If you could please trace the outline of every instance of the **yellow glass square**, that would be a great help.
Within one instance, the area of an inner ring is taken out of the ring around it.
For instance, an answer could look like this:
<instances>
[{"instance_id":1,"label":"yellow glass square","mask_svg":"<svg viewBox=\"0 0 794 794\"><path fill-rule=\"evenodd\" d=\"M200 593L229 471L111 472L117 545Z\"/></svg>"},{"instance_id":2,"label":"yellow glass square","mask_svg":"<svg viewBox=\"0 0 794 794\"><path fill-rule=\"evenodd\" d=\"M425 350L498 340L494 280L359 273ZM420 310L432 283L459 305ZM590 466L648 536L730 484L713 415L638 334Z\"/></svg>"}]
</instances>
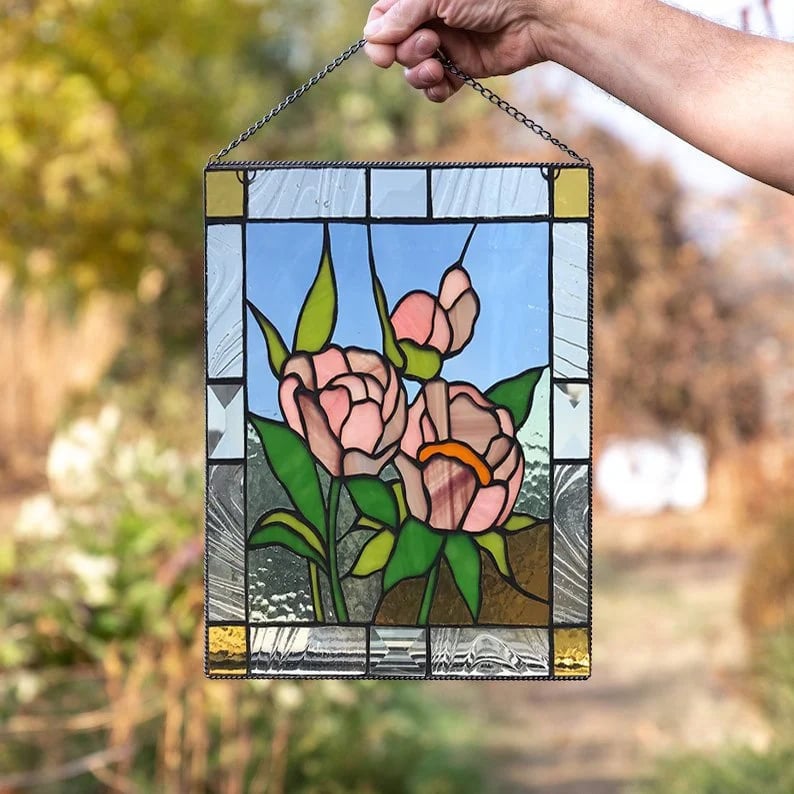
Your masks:
<instances>
[{"instance_id":1,"label":"yellow glass square","mask_svg":"<svg viewBox=\"0 0 794 794\"><path fill-rule=\"evenodd\" d=\"M244 626L211 626L208 630L208 673L215 675L245 675L247 671L247 653L246 630Z\"/></svg>"},{"instance_id":2,"label":"yellow glass square","mask_svg":"<svg viewBox=\"0 0 794 794\"><path fill-rule=\"evenodd\" d=\"M243 185L237 171L211 171L206 174L206 211L208 217L230 217L241 216L243 211Z\"/></svg>"},{"instance_id":3,"label":"yellow glass square","mask_svg":"<svg viewBox=\"0 0 794 794\"><path fill-rule=\"evenodd\" d=\"M590 197L589 172L587 168L564 168L559 170L554 187L554 217L572 218L587 218L589 214L589 201Z\"/></svg>"},{"instance_id":4,"label":"yellow glass square","mask_svg":"<svg viewBox=\"0 0 794 794\"><path fill-rule=\"evenodd\" d=\"M590 659L588 633L586 629L577 628L573 629L554 629L554 676L583 677L590 675Z\"/></svg>"}]
</instances>

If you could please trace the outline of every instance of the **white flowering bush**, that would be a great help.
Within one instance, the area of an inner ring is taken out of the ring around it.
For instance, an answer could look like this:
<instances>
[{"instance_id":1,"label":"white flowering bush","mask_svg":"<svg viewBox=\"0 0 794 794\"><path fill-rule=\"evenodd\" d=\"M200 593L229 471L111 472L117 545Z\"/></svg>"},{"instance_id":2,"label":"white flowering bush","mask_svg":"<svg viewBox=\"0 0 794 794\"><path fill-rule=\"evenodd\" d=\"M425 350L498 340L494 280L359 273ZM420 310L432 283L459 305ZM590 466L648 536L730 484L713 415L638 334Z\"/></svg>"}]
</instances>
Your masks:
<instances>
[{"instance_id":1,"label":"white flowering bush","mask_svg":"<svg viewBox=\"0 0 794 794\"><path fill-rule=\"evenodd\" d=\"M24 502L13 527L15 574L20 583L9 594L5 604L14 627L14 647L0 639L0 665L12 658L38 663L50 660L87 660L100 658L106 641L131 642L143 631L158 631L167 620L176 620L184 632L197 628L201 607L183 602L184 594L201 579L201 472L199 458L160 446L153 435L132 436L123 430L121 409L107 404L95 418L80 418L56 435L47 458L48 490Z\"/></svg>"},{"instance_id":2,"label":"white flowering bush","mask_svg":"<svg viewBox=\"0 0 794 794\"><path fill-rule=\"evenodd\" d=\"M0 750L0 789L6 773L32 777L67 760L79 769L82 758L119 757L105 772L131 792L287 791L291 793L468 794L485 791L471 747L477 732L476 720L461 720L428 698L426 689L411 683L263 681L206 681L202 661L202 468L200 456L175 449L125 423L123 411L111 405L64 428L52 444L47 464L49 490L24 502L12 529L13 563L0 573L4 596L0 642L0 719L5 724ZM55 790L63 794L105 790L102 768L86 764L84 771L58 778ZM71 731L63 726L86 723L98 727Z\"/></svg>"}]
</instances>

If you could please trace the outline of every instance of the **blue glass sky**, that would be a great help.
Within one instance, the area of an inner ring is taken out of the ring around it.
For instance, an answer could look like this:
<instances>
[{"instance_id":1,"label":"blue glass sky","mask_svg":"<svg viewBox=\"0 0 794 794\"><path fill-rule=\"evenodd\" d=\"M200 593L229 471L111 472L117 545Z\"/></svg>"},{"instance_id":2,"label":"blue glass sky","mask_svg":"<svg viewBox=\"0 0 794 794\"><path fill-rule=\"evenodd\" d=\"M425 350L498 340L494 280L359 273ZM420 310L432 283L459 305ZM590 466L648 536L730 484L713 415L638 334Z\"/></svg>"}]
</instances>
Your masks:
<instances>
[{"instance_id":1,"label":"blue glass sky","mask_svg":"<svg viewBox=\"0 0 794 794\"><path fill-rule=\"evenodd\" d=\"M463 351L443 364L442 376L449 380L467 380L485 391L491 384L531 367L548 364L548 226L544 223L483 223L478 225L463 263L482 304L473 339ZM259 308L278 329L288 346L292 341L300 308L316 272L322 249L322 223L287 223L247 224L247 298ZM471 224L375 224L372 231L376 265L391 311L405 292L420 289L437 294L440 277L459 257ZM373 299L369 272L366 225L360 224L330 224L331 249L339 297L338 318L333 341L341 346L353 345L380 350L381 334ZM280 417L277 396L277 383L268 366L265 343L260 330L249 311L246 349L248 369L248 397L250 410L266 417ZM410 396L416 393L416 385L408 387Z\"/></svg>"}]
</instances>

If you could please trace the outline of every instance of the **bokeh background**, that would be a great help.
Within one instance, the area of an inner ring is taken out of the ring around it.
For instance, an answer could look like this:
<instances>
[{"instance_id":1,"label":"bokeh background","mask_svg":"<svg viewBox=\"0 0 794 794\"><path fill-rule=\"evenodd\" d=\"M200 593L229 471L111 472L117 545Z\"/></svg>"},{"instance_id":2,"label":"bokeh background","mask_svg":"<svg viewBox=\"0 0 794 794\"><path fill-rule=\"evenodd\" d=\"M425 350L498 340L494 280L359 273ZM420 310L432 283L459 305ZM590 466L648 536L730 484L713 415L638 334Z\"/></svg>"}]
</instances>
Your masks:
<instances>
[{"instance_id":1,"label":"bokeh background","mask_svg":"<svg viewBox=\"0 0 794 794\"><path fill-rule=\"evenodd\" d=\"M5 0L0 46L0 792L354 792L610 794L614 792L772 794L794 791L794 312L794 198L757 185L696 152L553 64L496 83L500 91L593 161L597 177L596 268L596 461L594 675L585 683L206 682L202 673L202 169L207 157L359 35L367 3L299 0L121 0ZM549 160L557 153L467 90L445 107L431 106L406 88L397 70L382 74L360 55L248 144L243 157L271 159ZM683 4L766 35L794 37L794 10L768 1L733 7L705 0Z\"/></svg>"}]
</instances>

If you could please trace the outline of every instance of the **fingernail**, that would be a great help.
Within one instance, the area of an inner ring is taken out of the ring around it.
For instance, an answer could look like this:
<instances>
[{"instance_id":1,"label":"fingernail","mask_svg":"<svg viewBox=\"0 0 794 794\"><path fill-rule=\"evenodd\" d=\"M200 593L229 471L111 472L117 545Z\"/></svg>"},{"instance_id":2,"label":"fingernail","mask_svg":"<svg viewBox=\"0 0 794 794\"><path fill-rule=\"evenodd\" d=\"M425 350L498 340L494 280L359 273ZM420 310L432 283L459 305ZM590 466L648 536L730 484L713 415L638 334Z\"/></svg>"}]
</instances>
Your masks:
<instances>
[{"instance_id":1,"label":"fingernail","mask_svg":"<svg viewBox=\"0 0 794 794\"><path fill-rule=\"evenodd\" d=\"M422 55L431 55L435 52L436 48L432 40L426 36L420 36L417 40L417 51Z\"/></svg>"},{"instance_id":2,"label":"fingernail","mask_svg":"<svg viewBox=\"0 0 794 794\"><path fill-rule=\"evenodd\" d=\"M429 83L436 82L432 71L428 66L424 65L420 67L418 74L420 78L425 82Z\"/></svg>"},{"instance_id":3,"label":"fingernail","mask_svg":"<svg viewBox=\"0 0 794 794\"><path fill-rule=\"evenodd\" d=\"M368 22L363 31L364 36L370 36L375 34L381 29L382 25L382 19L378 18L379 19L374 19Z\"/></svg>"},{"instance_id":4,"label":"fingernail","mask_svg":"<svg viewBox=\"0 0 794 794\"><path fill-rule=\"evenodd\" d=\"M442 90L440 86L434 86L424 90L426 90L427 97L435 102L441 102L445 101L446 97L446 91Z\"/></svg>"}]
</instances>

